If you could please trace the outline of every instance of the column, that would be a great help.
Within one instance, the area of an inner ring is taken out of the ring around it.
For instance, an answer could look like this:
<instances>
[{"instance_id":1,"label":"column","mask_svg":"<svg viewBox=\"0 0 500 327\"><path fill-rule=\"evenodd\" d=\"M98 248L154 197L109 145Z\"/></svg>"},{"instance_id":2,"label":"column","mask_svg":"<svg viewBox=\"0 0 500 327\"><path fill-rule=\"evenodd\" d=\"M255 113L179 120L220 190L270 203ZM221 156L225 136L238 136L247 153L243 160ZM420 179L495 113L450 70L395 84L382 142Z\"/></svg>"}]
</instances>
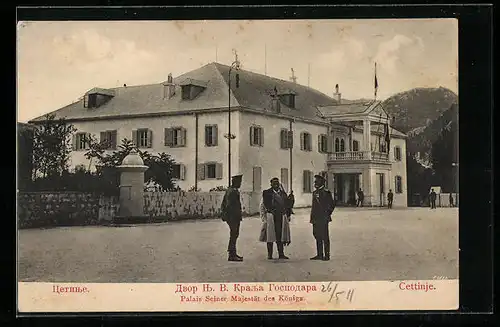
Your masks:
<instances>
[{"instance_id":1,"label":"column","mask_svg":"<svg viewBox=\"0 0 500 327\"><path fill-rule=\"evenodd\" d=\"M372 204L372 196L373 192L372 187L372 170L368 168L367 168L363 170L362 177L362 188L364 195L364 205L369 206L373 205Z\"/></svg>"},{"instance_id":2,"label":"column","mask_svg":"<svg viewBox=\"0 0 500 327\"><path fill-rule=\"evenodd\" d=\"M366 158L366 159L370 160L371 158L371 123L368 119L364 119L366 120L363 120L363 148L365 152Z\"/></svg>"}]
</instances>

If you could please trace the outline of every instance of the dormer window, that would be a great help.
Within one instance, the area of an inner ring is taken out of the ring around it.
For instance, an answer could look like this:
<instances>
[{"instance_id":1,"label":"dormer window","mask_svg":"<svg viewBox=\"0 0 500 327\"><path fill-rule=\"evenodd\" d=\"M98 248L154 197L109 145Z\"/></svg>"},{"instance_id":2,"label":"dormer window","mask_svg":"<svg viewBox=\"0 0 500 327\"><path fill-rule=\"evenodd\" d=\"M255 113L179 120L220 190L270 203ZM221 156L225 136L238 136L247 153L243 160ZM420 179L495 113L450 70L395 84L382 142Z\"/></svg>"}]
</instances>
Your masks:
<instances>
[{"instance_id":1,"label":"dormer window","mask_svg":"<svg viewBox=\"0 0 500 327\"><path fill-rule=\"evenodd\" d=\"M182 100L192 100L194 99L207 88L207 83L205 82L192 79L188 79L186 80L180 84L181 86Z\"/></svg>"},{"instance_id":2,"label":"dormer window","mask_svg":"<svg viewBox=\"0 0 500 327\"><path fill-rule=\"evenodd\" d=\"M102 89L98 88L94 88L86 93L84 97L84 107L87 108L96 108L104 104L114 97L115 94L113 90Z\"/></svg>"},{"instance_id":3,"label":"dormer window","mask_svg":"<svg viewBox=\"0 0 500 327\"><path fill-rule=\"evenodd\" d=\"M287 91L278 93L278 97L280 102L286 106L292 109L295 109L295 100L296 94L294 91L290 90Z\"/></svg>"}]
</instances>

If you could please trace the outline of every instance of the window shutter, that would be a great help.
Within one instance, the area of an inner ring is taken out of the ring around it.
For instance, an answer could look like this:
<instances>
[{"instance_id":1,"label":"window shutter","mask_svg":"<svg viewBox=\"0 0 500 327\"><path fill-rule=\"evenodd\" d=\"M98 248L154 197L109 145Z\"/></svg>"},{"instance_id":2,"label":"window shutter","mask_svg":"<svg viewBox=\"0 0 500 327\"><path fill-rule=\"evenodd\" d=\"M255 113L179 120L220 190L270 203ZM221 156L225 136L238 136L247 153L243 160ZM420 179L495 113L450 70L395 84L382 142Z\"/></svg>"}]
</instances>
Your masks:
<instances>
[{"instance_id":1,"label":"window shutter","mask_svg":"<svg viewBox=\"0 0 500 327\"><path fill-rule=\"evenodd\" d=\"M173 129L171 128L165 128L164 131L164 145L167 146L172 146L173 144Z\"/></svg>"},{"instance_id":2,"label":"window shutter","mask_svg":"<svg viewBox=\"0 0 500 327\"><path fill-rule=\"evenodd\" d=\"M212 129L213 145L216 146L218 145L218 129L217 125L213 126L212 125Z\"/></svg>"},{"instance_id":3,"label":"window shutter","mask_svg":"<svg viewBox=\"0 0 500 327\"><path fill-rule=\"evenodd\" d=\"M285 190L285 191L289 192L288 187L288 169L286 168L281 168L281 174L280 178L283 186Z\"/></svg>"},{"instance_id":4,"label":"window shutter","mask_svg":"<svg viewBox=\"0 0 500 327\"><path fill-rule=\"evenodd\" d=\"M72 137L72 148L73 150L77 150L77 144L78 140L76 139L78 139L77 134L73 134Z\"/></svg>"},{"instance_id":5,"label":"window shutter","mask_svg":"<svg viewBox=\"0 0 500 327\"><path fill-rule=\"evenodd\" d=\"M107 140L106 139L106 132L100 132L100 143L102 143L106 141L109 141ZM109 144L108 145L109 147Z\"/></svg>"},{"instance_id":6,"label":"window shutter","mask_svg":"<svg viewBox=\"0 0 500 327\"><path fill-rule=\"evenodd\" d=\"M333 153L334 151L334 139L333 135L328 135L327 138L327 153Z\"/></svg>"},{"instance_id":7,"label":"window shutter","mask_svg":"<svg viewBox=\"0 0 500 327\"><path fill-rule=\"evenodd\" d=\"M321 154L323 152L322 143L322 135L318 135L318 150Z\"/></svg>"},{"instance_id":8,"label":"window shutter","mask_svg":"<svg viewBox=\"0 0 500 327\"><path fill-rule=\"evenodd\" d=\"M138 130L133 130L132 133L132 140L133 144L137 147L139 146L138 141Z\"/></svg>"},{"instance_id":9,"label":"window shutter","mask_svg":"<svg viewBox=\"0 0 500 327\"><path fill-rule=\"evenodd\" d=\"M186 145L187 130L185 128L181 128L181 139L180 146L181 146L185 147Z\"/></svg>"},{"instance_id":10,"label":"window shutter","mask_svg":"<svg viewBox=\"0 0 500 327\"><path fill-rule=\"evenodd\" d=\"M198 168L197 166L198 172L198 179L201 180L205 180L205 166L206 168L205 164L198 164Z\"/></svg>"},{"instance_id":11,"label":"window shutter","mask_svg":"<svg viewBox=\"0 0 500 327\"><path fill-rule=\"evenodd\" d=\"M250 145L254 145L254 137L255 129L252 125L250 128Z\"/></svg>"},{"instance_id":12,"label":"window shutter","mask_svg":"<svg viewBox=\"0 0 500 327\"><path fill-rule=\"evenodd\" d=\"M293 131L288 131L287 144L288 142L288 148L293 148Z\"/></svg>"},{"instance_id":13,"label":"window shutter","mask_svg":"<svg viewBox=\"0 0 500 327\"><path fill-rule=\"evenodd\" d=\"M216 163L216 179L222 179L222 164L220 163Z\"/></svg>"},{"instance_id":14,"label":"window shutter","mask_svg":"<svg viewBox=\"0 0 500 327\"><path fill-rule=\"evenodd\" d=\"M308 175L308 171L304 170L306 171L303 171L303 193L307 193L307 189Z\"/></svg>"},{"instance_id":15,"label":"window shutter","mask_svg":"<svg viewBox=\"0 0 500 327\"><path fill-rule=\"evenodd\" d=\"M153 135L152 130L149 130L148 128L147 133L147 148L152 148L152 141Z\"/></svg>"},{"instance_id":16,"label":"window shutter","mask_svg":"<svg viewBox=\"0 0 500 327\"><path fill-rule=\"evenodd\" d=\"M211 145L211 141L209 132L211 127L209 126L205 126L205 144L206 146L210 146Z\"/></svg>"},{"instance_id":17,"label":"window shutter","mask_svg":"<svg viewBox=\"0 0 500 327\"><path fill-rule=\"evenodd\" d=\"M112 149L116 149L117 145L117 130L115 130L111 132L111 147Z\"/></svg>"},{"instance_id":18,"label":"window shutter","mask_svg":"<svg viewBox=\"0 0 500 327\"><path fill-rule=\"evenodd\" d=\"M259 134L259 146L263 146L264 144L264 129L262 128L258 128Z\"/></svg>"},{"instance_id":19,"label":"window shutter","mask_svg":"<svg viewBox=\"0 0 500 327\"><path fill-rule=\"evenodd\" d=\"M281 130L280 135L280 147L281 149L285 149L287 148L286 144L287 146L286 133L288 131L284 130Z\"/></svg>"},{"instance_id":20,"label":"window shutter","mask_svg":"<svg viewBox=\"0 0 500 327\"><path fill-rule=\"evenodd\" d=\"M86 149L90 149L90 143L92 138L92 134L90 133L88 133L84 136L86 137L85 148Z\"/></svg>"},{"instance_id":21,"label":"window shutter","mask_svg":"<svg viewBox=\"0 0 500 327\"><path fill-rule=\"evenodd\" d=\"M303 150L304 150L304 142L305 134L302 132L300 135L300 149Z\"/></svg>"},{"instance_id":22,"label":"window shutter","mask_svg":"<svg viewBox=\"0 0 500 327\"><path fill-rule=\"evenodd\" d=\"M185 165L181 164L179 165L180 167L180 180L185 180L185 177L186 169Z\"/></svg>"}]
</instances>

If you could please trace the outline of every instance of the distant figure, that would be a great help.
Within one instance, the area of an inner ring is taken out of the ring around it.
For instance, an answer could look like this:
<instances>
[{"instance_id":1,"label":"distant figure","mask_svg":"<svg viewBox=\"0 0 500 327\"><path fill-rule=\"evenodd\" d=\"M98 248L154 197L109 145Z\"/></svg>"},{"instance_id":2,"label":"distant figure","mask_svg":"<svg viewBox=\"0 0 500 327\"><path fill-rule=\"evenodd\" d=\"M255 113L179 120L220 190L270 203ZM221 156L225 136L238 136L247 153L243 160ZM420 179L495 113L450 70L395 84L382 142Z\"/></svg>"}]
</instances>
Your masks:
<instances>
[{"instance_id":1,"label":"distant figure","mask_svg":"<svg viewBox=\"0 0 500 327\"><path fill-rule=\"evenodd\" d=\"M437 195L434 190L435 189L431 189L431 194L430 192L429 197L431 209L436 209L436 199Z\"/></svg>"},{"instance_id":2,"label":"distant figure","mask_svg":"<svg viewBox=\"0 0 500 327\"><path fill-rule=\"evenodd\" d=\"M392 191L393 190L389 190L389 192L387 196L388 202L388 208L390 209L392 208L393 200L393 195L394 195Z\"/></svg>"},{"instance_id":3,"label":"distant figure","mask_svg":"<svg viewBox=\"0 0 500 327\"><path fill-rule=\"evenodd\" d=\"M362 207L363 206L364 194L361 188L360 188L358 192L358 200L356 206Z\"/></svg>"},{"instance_id":4,"label":"distant figure","mask_svg":"<svg viewBox=\"0 0 500 327\"><path fill-rule=\"evenodd\" d=\"M450 207L454 207L454 199L452 193L449 194L449 199Z\"/></svg>"},{"instance_id":5,"label":"distant figure","mask_svg":"<svg viewBox=\"0 0 500 327\"><path fill-rule=\"evenodd\" d=\"M294 195L292 190L288 196L288 210L287 215L290 216L293 214L294 214L293 209L295 201Z\"/></svg>"}]
</instances>

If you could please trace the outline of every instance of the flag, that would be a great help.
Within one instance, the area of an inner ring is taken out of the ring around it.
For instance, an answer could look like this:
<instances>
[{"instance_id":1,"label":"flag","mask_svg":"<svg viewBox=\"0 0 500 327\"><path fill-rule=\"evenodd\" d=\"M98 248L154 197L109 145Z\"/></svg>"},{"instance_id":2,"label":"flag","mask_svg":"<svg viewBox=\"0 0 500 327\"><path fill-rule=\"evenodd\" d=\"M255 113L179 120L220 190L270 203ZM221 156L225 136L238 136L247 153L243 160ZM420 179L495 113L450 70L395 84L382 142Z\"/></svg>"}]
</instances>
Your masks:
<instances>
[{"instance_id":1,"label":"flag","mask_svg":"<svg viewBox=\"0 0 500 327\"><path fill-rule=\"evenodd\" d=\"M374 95L376 99L378 88L378 83L376 69L376 62L375 64L375 71L374 86Z\"/></svg>"}]
</instances>

